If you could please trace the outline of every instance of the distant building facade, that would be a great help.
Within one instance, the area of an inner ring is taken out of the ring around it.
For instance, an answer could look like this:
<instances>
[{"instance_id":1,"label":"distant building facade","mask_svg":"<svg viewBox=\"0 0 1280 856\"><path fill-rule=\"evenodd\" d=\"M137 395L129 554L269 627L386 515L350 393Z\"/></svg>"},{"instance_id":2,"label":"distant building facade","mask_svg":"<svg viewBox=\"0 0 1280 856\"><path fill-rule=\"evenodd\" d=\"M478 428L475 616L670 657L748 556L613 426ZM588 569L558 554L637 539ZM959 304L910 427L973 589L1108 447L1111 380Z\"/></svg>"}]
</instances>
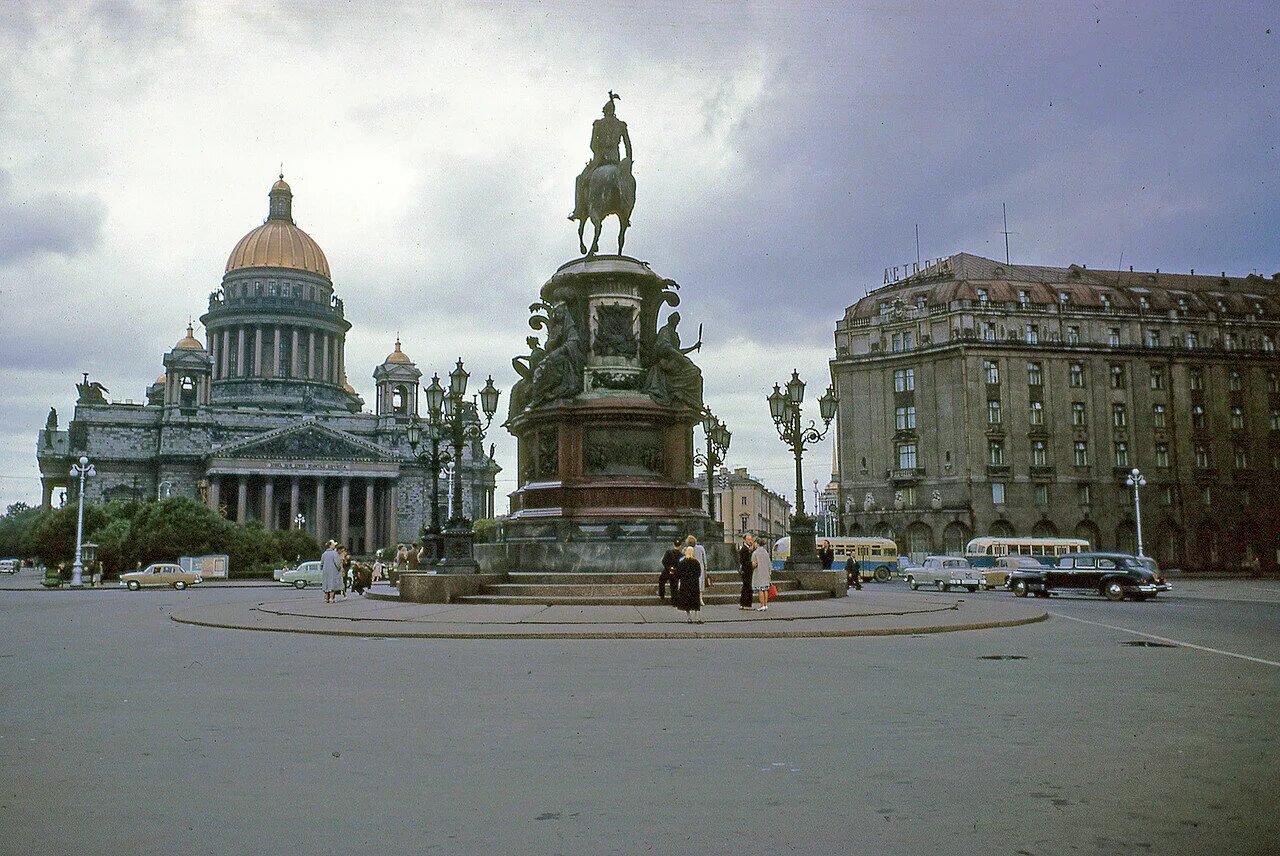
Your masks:
<instances>
[{"instance_id":1,"label":"distant building facade","mask_svg":"<svg viewBox=\"0 0 1280 856\"><path fill-rule=\"evenodd\" d=\"M78 456L89 455L98 474L86 483L86 499L94 502L186 496L198 499L237 522L259 519L268 529L301 525L321 539L334 538L361 552L416 538L428 510L431 478L410 451L405 430L417 413L421 373L396 341L393 352L373 372L377 392L372 414L347 381L344 305L335 295L327 259L316 242L292 221L292 191L282 177L270 190L268 219L237 242L203 316L208 348L196 338L192 325L163 359L164 371L146 391L144 404L108 401L105 387L85 375L70 425L60 430L54 411L36 440L45 508L59 486L75 497L68 470ZM493 517L496 463L474 442L463 451L463 506L468 517ZM442 519L447 517L447 479L441 478Z\"/></svg>"},{"instance_id":2,"label":"distant building facade","mask_svg":"<svg viewBox=\"0 0 1280 856\"><path fill-rule=\"evenodd\" d=\"M767 488L757 479L751 476L746 468L730 469L722 467L713 478L713 494L717 520L723 525L726 542L732 542L746 534L772 541L786 534L791 513L791 504L783 497ZM705 502L706 476L705 472L694 479L703 492Z\"/></svg>"},{"instance_id":3,"label":"distant building facade","mask_svg":"<svg viewBox=\"0 0 1280 856\"><path fill-rule=\"evenodd\" d=\"M870 293L851 307L837 324L831 372L840 398L838 463L843 527L848 533L893 536L905 553L959 552L971 536L990 534L1085 536L1096 548L1137 552L1133 494L1123 479L1136 466L1149 482L1141 493L1144 551L1168 566L1234 568L1253 558L1274 569L1280 542L1280 318L1280 275L1237 277L1009 265L961 253Z\"/></svg>"}]
</instances>

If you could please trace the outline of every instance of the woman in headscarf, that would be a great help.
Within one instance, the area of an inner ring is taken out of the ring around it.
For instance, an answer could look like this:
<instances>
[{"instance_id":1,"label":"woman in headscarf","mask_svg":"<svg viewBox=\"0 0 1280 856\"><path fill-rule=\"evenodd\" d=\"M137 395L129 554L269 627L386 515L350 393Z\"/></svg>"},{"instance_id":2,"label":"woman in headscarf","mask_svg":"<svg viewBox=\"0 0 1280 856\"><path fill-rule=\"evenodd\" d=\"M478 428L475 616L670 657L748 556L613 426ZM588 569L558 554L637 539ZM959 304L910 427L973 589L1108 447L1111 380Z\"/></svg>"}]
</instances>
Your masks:
<instances>
[{"instance_id":1,"label":"woman in headscarf","mask_svg":"<svg viewBox=\"0 0 1280 856\"><path fill-rule=\"evenodd\" d=\"M685 610L689 621L693 621L692 612L701 610L701 595L699 584L702 574L702 566L696 557L694 548L690 546L685 548L683 556L676 566L677 577L679 582L673 601L676 608ZM703 623L700 615L697 623Z\"/></svg>"},{"instance_id":2,"label":"woman in headscarf","mask_svg":"<svg viewBox=\"0 0 1280 856\"><path fill-rule=\"evenodd\" d=\"M771 583L772 561L769 551L762 541L756 548L752 555L753 570L752 575L752 591L758 594L760 605L756 608L761 611L767 610L769 591Z\"/></svg>"}]
</instances>

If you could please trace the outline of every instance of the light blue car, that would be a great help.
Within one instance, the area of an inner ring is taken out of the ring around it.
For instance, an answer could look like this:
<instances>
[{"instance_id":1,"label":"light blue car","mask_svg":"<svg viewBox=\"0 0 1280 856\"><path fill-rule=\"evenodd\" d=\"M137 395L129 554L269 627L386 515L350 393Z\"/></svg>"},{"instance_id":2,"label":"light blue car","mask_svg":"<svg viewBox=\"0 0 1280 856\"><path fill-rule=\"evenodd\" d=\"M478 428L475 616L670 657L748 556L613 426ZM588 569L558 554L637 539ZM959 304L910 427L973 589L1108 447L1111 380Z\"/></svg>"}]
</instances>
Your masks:
<instances>
[{"instance_id":1,"label":"light blue car","mask_svg":"<svg viewBox=\"0 0 1280 856\"><path fill-rule=\"evenodd\" d=\"M285 571L280 576L280 582L302 590L309 585L321 585L323 581L321 564L319 560L303 562L297 568Z\"/></svg>"}]
</instances>

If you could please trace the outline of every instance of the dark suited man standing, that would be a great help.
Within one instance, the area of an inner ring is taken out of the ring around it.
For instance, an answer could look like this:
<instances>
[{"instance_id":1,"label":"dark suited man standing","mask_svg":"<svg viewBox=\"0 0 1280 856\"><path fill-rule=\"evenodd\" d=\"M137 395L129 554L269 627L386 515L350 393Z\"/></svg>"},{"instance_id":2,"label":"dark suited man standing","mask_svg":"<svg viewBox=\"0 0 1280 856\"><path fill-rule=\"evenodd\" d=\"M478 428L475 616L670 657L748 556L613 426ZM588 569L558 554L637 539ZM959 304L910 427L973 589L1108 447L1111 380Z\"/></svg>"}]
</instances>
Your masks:
<instances>
[{"instance_id":1,"label":"dark suited man standing","mask_svg":"<svg viewBox=\"0 0 1280 856\"><path fill-rule=\"evenodd\" d=\"M742 546L738 549L738 557L740 565L741 586L740 597L740 610L750 611L752 607L752 590L751 583L753 570L752 557L755 547L755 542L753 536L744 534Z\"/></svg>"},{"instance_id":2,"label":"dark suited man standing","mask_svg":"<svg viewBox=\"0 0 1280 856\"><path fill-rule=\"evenodd\" d=\"M675 601L678 582L677 566L682 556L681 548L682 544L681 539L676 538L673 544L668 547L662 558L662 570L658 583L659 599L665 601L665 590L667 585L671 585L671 593L673 602Z\"/></svg>"}]
</instances>

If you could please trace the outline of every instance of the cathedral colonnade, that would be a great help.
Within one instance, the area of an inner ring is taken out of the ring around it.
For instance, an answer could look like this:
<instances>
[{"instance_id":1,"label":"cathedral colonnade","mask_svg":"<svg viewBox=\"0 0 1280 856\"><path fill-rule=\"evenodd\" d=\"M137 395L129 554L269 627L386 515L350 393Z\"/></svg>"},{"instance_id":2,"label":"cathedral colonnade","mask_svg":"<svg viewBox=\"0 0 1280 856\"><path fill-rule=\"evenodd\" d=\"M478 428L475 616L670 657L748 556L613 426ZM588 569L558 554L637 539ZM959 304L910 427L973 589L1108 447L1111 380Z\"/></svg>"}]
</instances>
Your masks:
<instances>
[{"instance_id":1,"label":"cathedral colonnade","mask_svg":"<svg viewBox=\"0 0 1280 856\"><path fill-rule=\"evenodd\" d=\"M207 478L207 505L228 519L241 524L257 518L267 530L293 528L299 513L305 519L304 528L319 540L334 540L346 545L353 553L367 554L397 541L397 520L398 492L395 478L369 476L334 476L253 474L210 474Z\"/></svg>"}]
</instances>

